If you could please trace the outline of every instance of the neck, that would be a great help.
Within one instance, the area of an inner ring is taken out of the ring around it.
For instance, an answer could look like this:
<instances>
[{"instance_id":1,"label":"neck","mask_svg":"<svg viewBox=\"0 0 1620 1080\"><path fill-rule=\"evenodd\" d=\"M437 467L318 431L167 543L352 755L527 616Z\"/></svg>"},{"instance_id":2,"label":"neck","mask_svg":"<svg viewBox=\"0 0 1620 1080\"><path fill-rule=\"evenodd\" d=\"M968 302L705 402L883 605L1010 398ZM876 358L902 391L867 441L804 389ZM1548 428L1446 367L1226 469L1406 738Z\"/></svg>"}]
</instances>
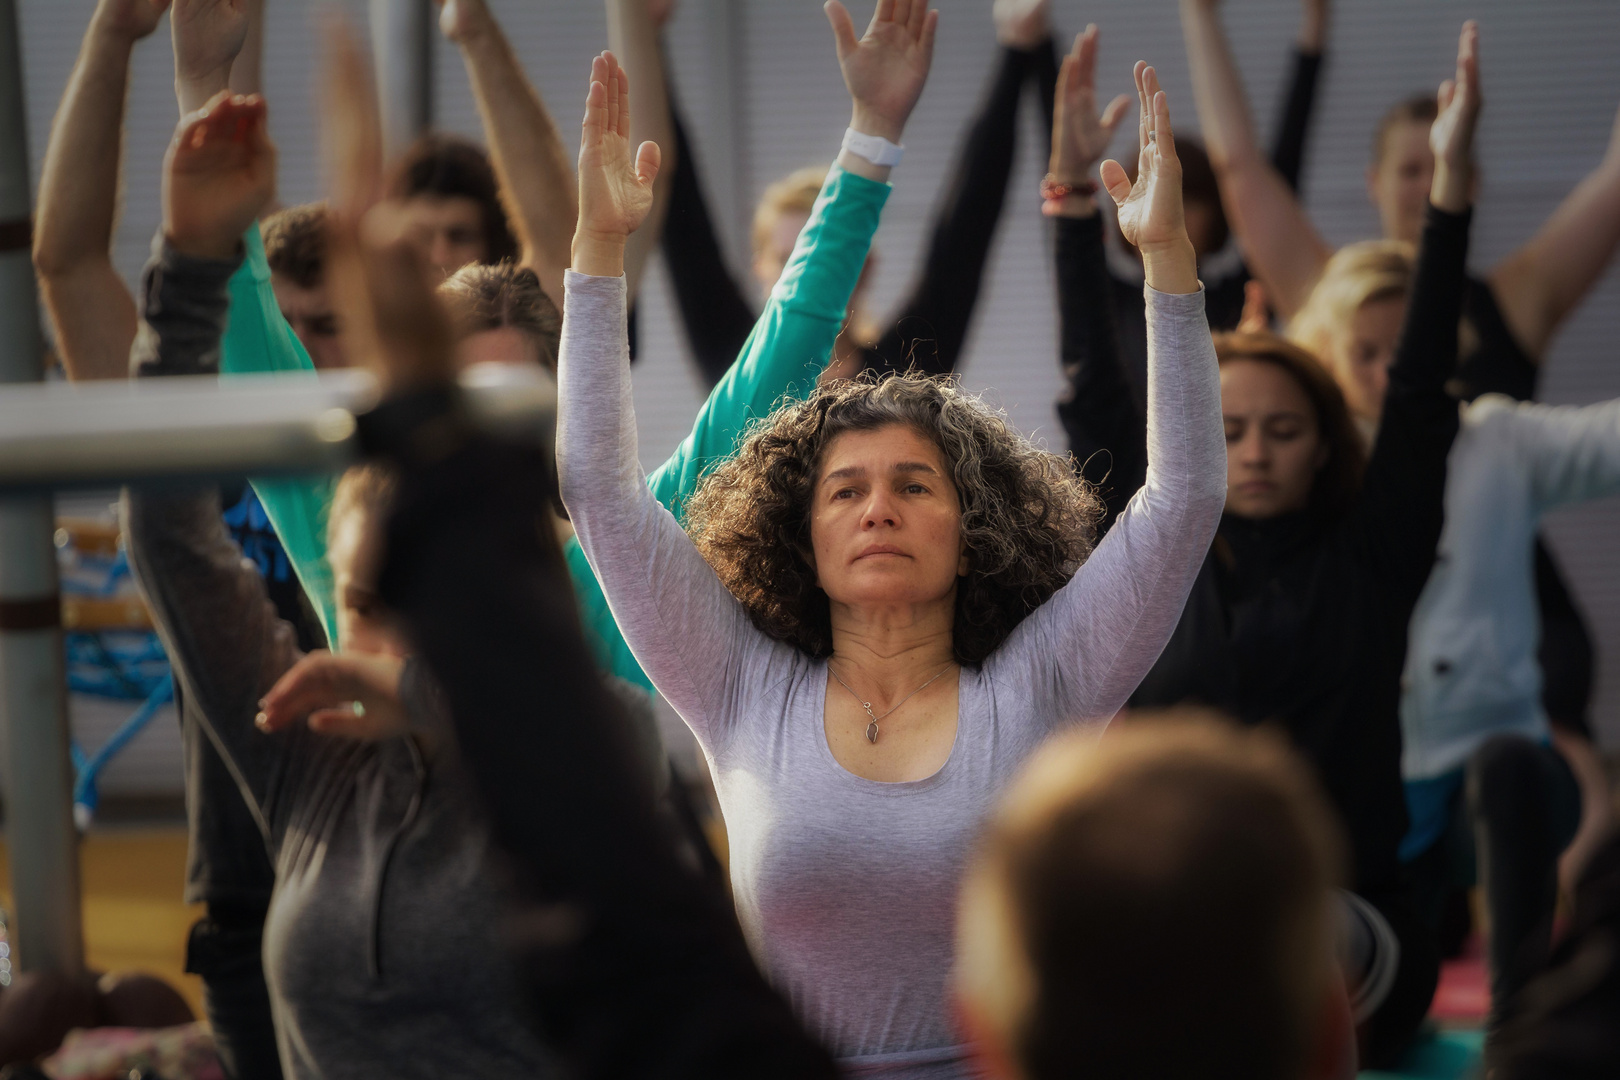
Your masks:
<instances>
[{"instance_id":1,"label":"neck","mask_svg":"<svg viewBox=\"0 0 1620 1080\"><path fill-rule=\"evenodd\" d=\"M941 603L873 608L858 608L833 603L831 611L833 650L831 661L845 680L860 679L864 693L871 693L875 703L911 692L919 682L935 674L954 660L953 634L954 594Z\"/></svg>"}]
</instances>

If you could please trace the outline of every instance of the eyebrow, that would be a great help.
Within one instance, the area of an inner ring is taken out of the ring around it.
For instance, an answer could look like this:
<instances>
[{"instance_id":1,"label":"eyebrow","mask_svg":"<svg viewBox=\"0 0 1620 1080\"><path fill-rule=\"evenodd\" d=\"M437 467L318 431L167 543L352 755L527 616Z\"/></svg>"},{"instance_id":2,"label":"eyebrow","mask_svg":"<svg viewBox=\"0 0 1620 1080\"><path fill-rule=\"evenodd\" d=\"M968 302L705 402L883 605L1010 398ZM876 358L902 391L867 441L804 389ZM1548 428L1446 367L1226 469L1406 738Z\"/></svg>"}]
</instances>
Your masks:
<instances>
[{"instance_id":1,"label":"eyebrow","mask_svg":"<svg viewBox=\"0 0 1620 1080\"><path fill-rule=\"evenodd\" d=\"M899 462L890 469L891 474L916 474L939 475L937 469L925 462ZM862 465L851 465L827 473L819 483L825 484L831 481L867 475L867 468Z\"/></svg>"}]
</instances>

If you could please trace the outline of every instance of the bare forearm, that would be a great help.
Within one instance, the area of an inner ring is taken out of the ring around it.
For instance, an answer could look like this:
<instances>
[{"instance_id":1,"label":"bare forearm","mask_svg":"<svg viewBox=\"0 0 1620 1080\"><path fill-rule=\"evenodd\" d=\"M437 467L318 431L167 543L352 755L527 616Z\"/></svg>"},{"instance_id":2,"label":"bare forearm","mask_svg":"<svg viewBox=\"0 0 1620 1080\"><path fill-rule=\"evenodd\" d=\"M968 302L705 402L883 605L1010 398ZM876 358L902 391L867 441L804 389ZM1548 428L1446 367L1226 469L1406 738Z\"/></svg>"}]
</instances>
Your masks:
<instances>
[{"instance_id":1,"label":"bare forearm","mask_svg":"<svg viewBox=\"0 0 1620 1080\"><path fill-rule=\"evenodd\" d=\"M464 35L459 42L489 146L492 160L513 227L522 247L524 263L537 272L547 293L560 302L563 295L563 279L577 217L577 203L573 162L538 94L526 78L512 48L493 18L484 18L476 29Z\"/></svg>"},{"instance_id":2,"label":"bare forearm","mask_svg":"<svg viewBox=\"0 0 1620 1080\"><path fill-rule=\"evenodd\" d=\"M657 30L647 10L647 0L606 0L610 47L619 59L629 78L633 103L630 138L633 147L650 140L658 144L663 152L661 171L654 188L654 203L646 221L629 239L626 254L626 270L630 298L634 299L643 269L660 240L663 220L668 206L669 192L675 173L675 145L662 52L659 45Z\"/></svg>"},{"instance_id":3,"label":"bare forearm","mask_svg":"<svg viewBox=\"0 0 1620 1080\"><path fill-rule=\"evenodd\" d=\"M230 67L228 84L233 93L245 95L262 93L262 65L264 41L264 0L246 0L249 24L246 38L241 51Z\"/></svg>"},{"instance_id":4,"label":"bare forearm","mask_svg":"<svg viewBox=\"0 0 1620 1080\"><path fill-rule=\"evenodd\" d=\"M1206 0L1182 0L1181 9L1184 36L1200 125L1206 148L1216 168L1240 168L1264 162L1239 72L1217 12Z\"/></svg>"},{"instance_id":5,"label":"bare forearm","mask_svg":"<svg viewBox=\"0 0 1620 1080\"><path fill-rule=\"evenodd\" d=\"M133 40L91 23L50 134L40 183L39 210L34 255L37 268L45 278L72 272L89 260L107 261L116 210L125 99Z\"/></svg>"}]
</instances>

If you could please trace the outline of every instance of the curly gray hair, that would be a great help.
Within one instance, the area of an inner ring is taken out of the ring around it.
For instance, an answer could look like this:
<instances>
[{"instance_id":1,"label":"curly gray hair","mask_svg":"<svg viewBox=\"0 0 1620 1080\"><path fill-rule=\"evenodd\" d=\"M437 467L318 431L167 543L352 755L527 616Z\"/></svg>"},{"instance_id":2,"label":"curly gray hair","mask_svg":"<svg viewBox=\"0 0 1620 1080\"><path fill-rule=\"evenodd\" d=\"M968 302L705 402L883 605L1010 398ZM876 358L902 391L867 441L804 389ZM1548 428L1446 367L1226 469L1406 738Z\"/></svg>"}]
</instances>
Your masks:
<instances>
[{"instance_id":1,"label":"curly gray hair","mask_svg":"<svg viewBox=\"0 0 1620 1080\"><path fill-rule=\"evenodd\" d=\"M698 548L761 631L819 658L832 653L829 600L817 583L809 558L812 493L826 447L840 434L904 424L938 446L956 485L961 511L961 531L970 566L957 588L954 630L955 657L963 664L981 664L1025 617L1067 582L1090 552L1103 505L1089 484L1077 476L1070 459L1041 450L1010 429L1004 416L948 378L913 374L832 383L818 388L807 400L786 403L752 427L739 451L708 474L684 507L686 525Z\"/></svg>"}]
</instances>

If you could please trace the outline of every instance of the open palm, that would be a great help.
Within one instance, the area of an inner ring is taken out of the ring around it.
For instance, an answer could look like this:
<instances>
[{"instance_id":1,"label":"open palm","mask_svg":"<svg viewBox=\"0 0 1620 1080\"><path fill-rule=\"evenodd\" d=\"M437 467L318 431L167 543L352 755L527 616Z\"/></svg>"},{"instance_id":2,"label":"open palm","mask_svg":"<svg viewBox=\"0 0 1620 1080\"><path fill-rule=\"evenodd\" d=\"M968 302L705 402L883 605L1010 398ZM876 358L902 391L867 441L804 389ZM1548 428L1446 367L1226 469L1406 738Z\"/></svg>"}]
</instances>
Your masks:
<instances>
[{"instance_id":1,"label":"open palm","mask_svg":"<svg viewBox=\"0 0 1620 1080\"><path fill-rule=\"evenodd\" d=\"M653 186L661 160L659 148L652 142L643 143L633 156L629 143L630 109L628 78L612 53L605 52L593 60L590 89L583 124L578 166L579 184L579 231L602 236L629 236L645 219L653 202Z\"/></svg>"},{"instance_id":2,"label":"open palm","mask_svg":"<svg viewBox=\"0 0 1620 1080\"><path fill-rule=\"evenodd\" d=\"M1138 173L1134 184L1118 161L1104 161L1101 172L1103 182L1116 205L1119 226L1125 239L1142 251L1186 243L1182 196L1182 174L1170 125L1167 98L1159 86L1155 70L1139 60L1134 73L1140 104Z\"/></svg>"},{"instance_id":3,"label":"open palm","mask_svg":"<svg viewBox=\"0 0 1620 1080\"><path fill-rule=\"evenodd\" d=\"M858 113L869 119L867 134L897 138L919 99L931 66L939 12L927 10L927 0L880 0L865 34L857 40L849 14L840 0L830 0L824 7L833 31L841 70Z\"/></svg>"},{"instance_id":4,"label":"open palm","mask_svg":"<svg viewBox=\"0 0 1620 1080\"><path fill-rule=\"evenodd\" d=\"M1063 182L1074 183L1084 177L1106 152L1130 103L1129 95L1119 94L1100 115L1096 105L1095 71L1099 32L1093 24L1076 38L1072 51L1063 61L1055 97L1053 147L1049 172Z\"/></svg>"}]
</instances>

